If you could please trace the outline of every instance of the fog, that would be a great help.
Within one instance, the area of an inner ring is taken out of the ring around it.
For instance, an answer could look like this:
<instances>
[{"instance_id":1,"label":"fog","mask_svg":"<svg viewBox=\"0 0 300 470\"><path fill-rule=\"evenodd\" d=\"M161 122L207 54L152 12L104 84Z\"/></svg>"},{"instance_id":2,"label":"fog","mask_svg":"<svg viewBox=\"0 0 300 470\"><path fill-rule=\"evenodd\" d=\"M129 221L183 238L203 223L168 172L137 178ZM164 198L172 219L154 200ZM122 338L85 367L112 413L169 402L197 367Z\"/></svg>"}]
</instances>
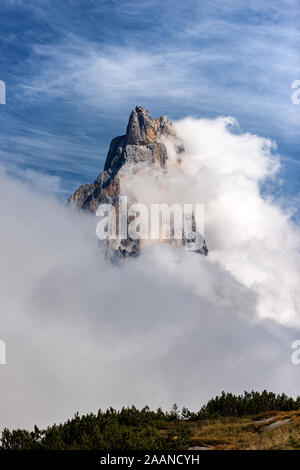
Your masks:
<instances>
[{"instance_id":1,"label":"fog","mask_svg":"<svg viewBox=\"0 0 300 470\"><path fill-rule=\"evenodd\" d=\"M179 166L172 141L166 142L169 157L168 171L155 180L146 173L123 183L123 190L130 189L143 203L162 197L164 202L197 202L205 204L205 235L209 251L207 257L163 244L153 244L145 248L139 258L127 261L118 266L111 264L98 247L95 233L96 217L71 211L40 186L8 176L3 167L0 173L1 249L0 308L0 337L7 345L7 364L0 367L0 426L29 428L35 424L43 426L69 418L77 411L84 413L111 406L119 408L128 405L170 408L173 403L196 410L210 398L224 390L239 393L245 390L264 389L296 395L300 384L298 367L291 363L291 341L299 336L299 229L291 220L291 214L284 212L267 191L262 195L261 184L276 180L280 162L273 143L260 137L239 132L233 119L221 118L211 121L188 118L176 123L176 130L187 152Z\"/></svg>"}]
</instances>

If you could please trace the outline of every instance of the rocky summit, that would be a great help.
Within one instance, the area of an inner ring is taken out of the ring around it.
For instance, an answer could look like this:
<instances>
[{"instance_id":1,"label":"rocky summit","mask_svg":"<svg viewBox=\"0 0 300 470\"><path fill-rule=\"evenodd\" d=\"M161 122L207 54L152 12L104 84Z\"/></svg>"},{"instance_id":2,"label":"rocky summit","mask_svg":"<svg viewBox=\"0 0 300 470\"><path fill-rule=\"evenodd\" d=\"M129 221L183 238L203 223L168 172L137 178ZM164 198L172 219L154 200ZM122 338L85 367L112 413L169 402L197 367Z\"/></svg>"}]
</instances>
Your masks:
<instances>
[{"instance_id":1,"label":"rocky summit","mask_svg":"<svg viewBox=\"0 0 300 470\"><path fill-rule=\"evenodd\" d=\"M127 127L126 134L115 138L111 142L103 170L93 183L81 185L67 201L74 208L85 210L95 213L100 204L112 204L117 211L119 206L120 186L120 178L125 167L130 168L132 172L137 173L142 168L154 168L167 172L167 161L168 157L166 146L161 142L163 136L175 139L179 156L184 150L177 137L171 122L164 116L156 119L152 118L149 112L139 105L131 113ZM110 253L118 257L137 256L140 251L140 241L129 239L123 240L109 240L107 247ZM206 255L208 251L204 240L203 244L197 252Z\"/></svg>"}]
</instances>

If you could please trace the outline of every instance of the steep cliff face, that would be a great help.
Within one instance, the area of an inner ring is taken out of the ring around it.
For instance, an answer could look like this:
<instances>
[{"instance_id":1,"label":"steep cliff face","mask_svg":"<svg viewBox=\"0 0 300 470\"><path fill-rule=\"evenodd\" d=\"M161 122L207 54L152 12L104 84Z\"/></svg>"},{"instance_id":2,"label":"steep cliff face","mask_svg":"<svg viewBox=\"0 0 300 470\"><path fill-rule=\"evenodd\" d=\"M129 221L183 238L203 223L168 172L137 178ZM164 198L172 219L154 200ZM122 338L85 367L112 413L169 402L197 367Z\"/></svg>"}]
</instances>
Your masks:
<instances>
[{"instance_id":1,"label":"steep cliff face","mask_svg":"<svg viewBox=\"0 0 300 470\"><path fill-rule=\"evenodd\" d=\"M159 170L166 171L168 156L166 146L159 140L163 137L167 137L176 138L172 123L164 116L154 120L146 109L138 105L131 113L125 135L114 138L111 142L105 163L104 170L92 184L87 184L80 186L68 200L72 207L95 212L100 204L112 204L117 211L119 206L120 184L120 179L125 168L130 168L131 173L137 173L146 168L161 169ZM140 244L139 240L131 240L130 238L122 241L112 240L108 242L108 250L114 254L122 257L135 256L140 252ZM202 254L207 255L207 249L204 241L203 246L198 251ZM178 144L178 155L183 151L183 147Z\"/></svg>"},{"instance_id":2,"label":"steep cliff face","mask_svg":"<svg viewBox=\"0 0 300 470\"><path fill-rule=\"evenodd\" d=\"M111 142L104 167L104 171L100 173L97 179L94 183L80 186L69 199L72 204L77 207L95 212L99 204L104 203L111 203L115 205L119 196L119 171L126 163L136 165L137 168L143 165L157 165L162 168L166 168L167 153L166 148L163 143L158 142L158 138L163 135L174 135L171 122L165 117L161 117L153 120L148 111L138 105L131 113L128 124L126 134L122 136L114 138Z\"/></svg>"}]
</instances>

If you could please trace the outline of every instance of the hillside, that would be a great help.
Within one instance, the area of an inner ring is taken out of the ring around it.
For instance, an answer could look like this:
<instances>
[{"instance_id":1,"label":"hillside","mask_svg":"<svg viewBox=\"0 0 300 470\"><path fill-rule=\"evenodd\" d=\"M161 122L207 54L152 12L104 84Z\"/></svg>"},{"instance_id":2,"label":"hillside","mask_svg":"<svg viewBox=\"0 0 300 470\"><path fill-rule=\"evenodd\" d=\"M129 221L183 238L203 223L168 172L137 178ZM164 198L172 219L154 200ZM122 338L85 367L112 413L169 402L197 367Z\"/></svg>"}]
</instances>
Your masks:
<instances>
[{"instance_id":1,"label":"hillside","mask_svg":"<svg viewBox=\"0 0 300 470\"><path fill-rule=\"evenodd\" d=\"M191 412L184 407L180 413L175 404L170 412L163 412L160 408L155 412L146 407L141 410L131 407L117 411L111 408L105 412L80 416L76 414L74 418L63 424L52 426L43 431L36 427L32 432L24 430L3 430L1 449L6 450L166 450L192 449L223 450L229 449L244 450L256 450L300 449L300 397L295 400L284 395L277 395L265 391L261 393L253 392L238 396L223 393L220 397L211 400L196 413Z\"/></svg>"}]
</instances>

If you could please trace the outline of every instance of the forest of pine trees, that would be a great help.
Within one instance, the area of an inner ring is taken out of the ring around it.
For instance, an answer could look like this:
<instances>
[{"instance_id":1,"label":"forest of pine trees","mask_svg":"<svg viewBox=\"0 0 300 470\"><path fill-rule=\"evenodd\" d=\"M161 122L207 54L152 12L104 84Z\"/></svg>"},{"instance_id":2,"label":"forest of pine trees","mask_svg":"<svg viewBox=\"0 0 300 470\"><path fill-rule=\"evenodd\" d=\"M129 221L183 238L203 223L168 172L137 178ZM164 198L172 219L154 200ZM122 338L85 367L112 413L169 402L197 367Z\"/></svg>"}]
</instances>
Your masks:
<instances>
[{"instance_id":1,"label":"forest of pine trees","mask_svg":"<svg viewBox=\"0 0 300 470\"><path fill-rule=\"evenodd\" d=\"M18 429L12 431L5 429L2 433L0 450L140 450L153 450L186 449L190 433L187 426L183 426L183 422L198 421L223 417L241 417L275 410L288 411L300 409L300 397L293 399L284 394L280 395L265 391L261 393L252 391L239 396L224 392L219 396L211 400L197 412L191 412L185 407L180 412L175 404L170 412L165 412L161 409L152 412L147 406L140 410L133 406L129 408L122 408L119 412L111 408L104 412L100 410L97 414L90 414L82 416L76 415L65 423L51 426L44 430L40 430L36 425L32 431ZM166 424L171 422L174 424L171 429ZM177 422L180 426L176 427Z\"/></svg>"}]
</instances>

